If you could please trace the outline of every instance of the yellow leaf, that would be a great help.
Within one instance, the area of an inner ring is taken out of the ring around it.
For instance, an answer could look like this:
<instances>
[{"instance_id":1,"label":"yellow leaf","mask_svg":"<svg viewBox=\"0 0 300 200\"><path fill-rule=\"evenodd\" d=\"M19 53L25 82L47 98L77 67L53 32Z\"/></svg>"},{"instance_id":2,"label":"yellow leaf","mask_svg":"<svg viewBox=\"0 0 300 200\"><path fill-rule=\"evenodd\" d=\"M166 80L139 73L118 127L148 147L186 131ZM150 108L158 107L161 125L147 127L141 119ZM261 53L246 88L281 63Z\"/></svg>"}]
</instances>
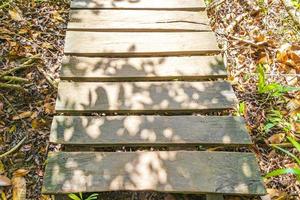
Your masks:
<instances>
[{"instance_id":1,"label":"yellow leaf","mask_svg":"<svg viewBox=\"0 0 300 200\"><path fill-rule=\"evenodd\" d=\"M3 174L5 172L5 168L4 165L0 159L0 174Z\"/></svg>"},{"instance_id":2,"label":"yellow leaf","mask_svg":"<svg viewBox=\"0 0 300 200\"><path fill-rule=\"evenodd\" d=\"M17 170L13 173L14 178L15 177L22 177L28 174L30 172L28 170L24 169L19 169Z\"/></svg>"},{"instance_id":3,"label":"yellow leaf","mask_svg":"<svg viewBox=\"0 0 300 200\"><path fill-rule=\"evenodd\" d=\"M19 9L13 9L8 11L12 19L16 21L19 21L23 20L21 12Z\"/></svg>"},{"instance_id":4,"label":"yellow leaf","mask_svg":"<svg viewBox=\"0 0 300 200\"><path fill-rule=\"evenodd\" d=\"M5 194L2 190L1 195L2 200L7 200L7 199Z\"/></svg>"},{"instance_id":5,"label":"yellow leaf","mask_svg":"<svg viewBox=\"0 0 300 200\"><path fill-rule=\"evenodd\" d=\"M11 119L16 120L17 120L25 118L31 117L32 113L31 111L25 111L27 112L20 113L20 114L15 116Z\"/></svg>"},{"instance_id":6,"label":"yellow leaf","mask_svg":"<svg viewBox=\"0 0 300 200\"><path fill-rule=\"evenodd\" d=\"M272 144L277 144L281 143L284 139L285 138L285 134L283 133L278 133L280 134L275 134L268 138L268 141Z\"/></svg>"},{"instance_id":7,"label":"yellow leaf","mask_svg":"<svg viewBox=\"0 0 300 200\"><path fill-rule=\"evenodd\" d=\"M11 128L10 126L9 133L14 133L16 130L16 126L14 124Z\"/></svg>"},{"instance_id":8,"label":"yellow leaf","mask_svg":"<svg viewBox=\"0 0 300 200\"><path fill-rule=\"evenodd\" d=\"M64 20L57 11L54 11L53 14L53 18L57 21L64 21Z\"/></svg>"},{"instance_id":9,"label":"yellow leaf","mask_svg":"<svg viewBox=\"0 0 300 200\"><path fill-rule=\"evenodd\" d=\"M26 181L24 177L16 176L15 175L12 179L13 191L12 200L26 200Z\"/></svg>"}]
</instances>

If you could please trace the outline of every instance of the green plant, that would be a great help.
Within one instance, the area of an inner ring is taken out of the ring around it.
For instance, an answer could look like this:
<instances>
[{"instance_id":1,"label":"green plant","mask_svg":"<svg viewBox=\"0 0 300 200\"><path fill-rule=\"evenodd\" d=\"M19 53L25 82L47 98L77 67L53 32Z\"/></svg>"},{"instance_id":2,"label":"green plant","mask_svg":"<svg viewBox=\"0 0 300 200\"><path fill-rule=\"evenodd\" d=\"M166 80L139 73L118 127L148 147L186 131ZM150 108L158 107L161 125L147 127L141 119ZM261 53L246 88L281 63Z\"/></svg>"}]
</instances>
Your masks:
<instances>
[{"instance_id":1,"label":"green plant","mask_svg":"<svg viewBox=\"0 0 300 200\"><path fill-rule=\"evenodd\" d=\"M266 178L277 176L285 174L292 174L296 175L298 181L300 181L300 168L294 167L295 168L291 168L277 169L267 174L265 177ZM296 161L299 166L300 166L300 158L297 157L297 156L290 152L276 145L271 145L275 148L285 153ZM300 154L300 143L299 143L294 139L291 137L287 137L290 142L297 150Z\"/></svg>"},{"instance_id":2,"label":"green plant","mask_svg":"<svg viewBox=\"0 0 300 200\"><path fill-rule=\"evenodd\" d=\"M246 112L246 106L245 102L241 102L238 104L237 115L240 116L244 116Z\"/></svg>"},{"instance_id":3,"label":"green plant","mask_svg":"<svg viewBox=\"0 0 300 200\"><path fill-rule=\"evenodd\" d=\"M284 86L278 83L267 83L265 74L265 70L264 65L260 64L257 68L258 76L258 93L261 94L268 94L274 97L281 97L285 93L293 91L299 91L300 89L300 88L292 87L288 86Z\"/></svg>"},{"instance_id":4,"label":"green plant","mask_svg":"<svg viewBox=\"0 0 300 200\"><path fill-rule=\"evenodd\" d=\"M92 193L89 197L85 198L83 197L82 193L79 193L78 196L75 194L69 194L68 197L74 200L95 200L97 199L99 194L94 193L93 195Z\"/></svg>"},{"instance_id":5,"label":"green plant","mask_svg":"<svg viewBox=\"0 0 300 200\"><path fill-rule=\"evenodd\" d=\"M272 110L267 116L267 122L264 127L264 131L267 132L269 132L272 128L276 126L281 128L286 132L292 131L291 130L292 126L284 117L280 111L276 110Z\"/></svg>"}]
</instances>

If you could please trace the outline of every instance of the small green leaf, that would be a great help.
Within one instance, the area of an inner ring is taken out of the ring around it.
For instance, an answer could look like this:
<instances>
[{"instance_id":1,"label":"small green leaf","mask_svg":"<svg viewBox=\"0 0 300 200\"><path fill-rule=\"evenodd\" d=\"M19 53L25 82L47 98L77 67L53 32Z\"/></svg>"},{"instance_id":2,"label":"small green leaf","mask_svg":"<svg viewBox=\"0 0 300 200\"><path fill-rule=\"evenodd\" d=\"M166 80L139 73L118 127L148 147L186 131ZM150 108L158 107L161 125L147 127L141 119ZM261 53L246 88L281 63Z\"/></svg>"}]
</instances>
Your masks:
<instances>
[{"instance_id":1,"label":"small green leaf","mask_svg":"<svg viewBox=\"0 0 300 200\"><path fill-rule=\"evenodd\" d=\"M267 178L281 175L286 174L293 174L299 176L300 174L300 169L294 168L287 168L285 169L278 169L271 172L266 175L265 178Z\"/></svg>"},{"instance_id":2,"label":"small green leaf","mask_svg":"<svg viewBox=\"0 0 300 200\"><path fill-rule=\"evenodd\" d=\"M300 152L300 145L295 139L291 137L287 137L288 139L299 152Z\"/></svg>"},{"instance_id":3,"label":"small green leaf","mask_svg":"<svg viewBox=\"0 0 300 200\"><path fill-rule=\"evenodd\" d=\"M76 195L74 194L69 194L68 197L74 200L83 200L81 199Z\"/></svg>"},{"instance_id":4,"label":"small green leaf","mask_svg":"<svg viewBox=\"0 0 300 200\"><path fill-rule=\"evenodd\" d=\"M273 147L285 153L292 158L300 165L300 159L298 158L296 158L298 157L288 151L276 145L272 145Z\"/></svg>"},{"instance_id":5,"label":"small green leaf","mask_svg":"<svg viewBox=\"0 0 300 200\"><path fill-rule=\"evenodd\" d=\"M99 194L95 193L93 194L92 194L85 200L96 200Z\"/></svg>"}]
</instances>

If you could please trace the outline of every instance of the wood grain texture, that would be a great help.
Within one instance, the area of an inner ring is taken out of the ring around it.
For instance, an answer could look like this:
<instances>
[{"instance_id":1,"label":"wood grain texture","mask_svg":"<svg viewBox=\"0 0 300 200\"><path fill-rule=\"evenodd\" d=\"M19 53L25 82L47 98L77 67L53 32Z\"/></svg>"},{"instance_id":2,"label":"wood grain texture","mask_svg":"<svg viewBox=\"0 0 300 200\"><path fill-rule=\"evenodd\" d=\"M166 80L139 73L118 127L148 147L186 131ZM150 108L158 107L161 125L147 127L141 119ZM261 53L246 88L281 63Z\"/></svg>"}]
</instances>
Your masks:
<instances>
[{"instance_id":1,"label":"wood grain texture","mask_svg":"<svg viewBox=\"0 0 300 200\"><path fill-rule=\"evenodd\" d=\"M70 20L68 23L68 29L71 30L94 31L128 31L158 31L160 32L165 31L211 31L208 18L205 12L175 11L157 11L145 10L141 11L137 10L70 10Z\"/></svg>"},{"instance_id":2,"label":"wood grain texture","mask_svg":"<svg viewBox=\"0 0 300 200\"><path fill-rule=\"evenodd\" d=\"M204 10L206 6L204 0L149 0L137 0L133 1L127 0L73 0L71 3L71 8L87 8L94 9L98 8L105 9L132 9L161 10L194 10L192 11L200 10Z\"/></svg>"},{"instance_id":3,"label":"wood grain texture","mask_svg":"<svg viewBox=\"0 0 300 200\"><path fill-rule=\"evenodd\" d=\"M105 153L99 152L68 152L49 153L44 179L43 193L49 194L64 193L91 192L118 191L154 191L165 192L188 193L209 193L224 194L259 195L265 194L265 190L261 178L254 154L250 153L214 152L200 152L171 151L167 152L109 152Z\"/></svg>"},{"instance_id":4,"label":"wood grain texture","mask_svg":"<svg viewBox=\"0 0 300 200\"><path fill-rule=\"evenodd\" d=\"M210 79L225 78L227 74L223 61L222 56L218 55L219 56L199 56L177 57L155 57L107 58L65 56L63 59L63 64L61 70L60 78L63 80L88 81L129 81L138 80L142 81L157 80L199 80Z\"/></svg>"},{"instance_id":5,"label":"wood grain texture","mask_svg":"<svg viewBox=\"0 0 300 200\"><path fill-rule=\"evenodd\" d=\"M181 56L188 55L201 55L220 52L215 36L213 32L129 32L91 32L71 31L67 31L65 42L65 55L88 56L158 56L181 55Z\"/></svg>"},{"instance_id":6,"label":"wood grain texture","mask_svg":"<svg viewBox=\"0 0 300 200\"><path fill-rule=\"evenodd\" d=\"M51 127L50 142L59 144L70 145L77 145L114 146L118 145L127 146L156 146L193 145L195 146L203 144L214 145L220 144L233 145L251 145L252 143L245 127L244 119L237 117L208 116L204 117L198 116L125 116L107 117L85 116L55 116Z\"/></svg>"},{"instance_id":7,"label":"wood grain texture","mask_svg":"<svg viewBox=\"0 0 300 200\"><path fill-rule=\"evenodd\" d=\"M183 111L188 111L192 112L197 111L230 109L234 107L237 101L236 97L230 84L224 81L219 81L215 82L111 82L107 83L103 82L60 82L58 89L58 97L56 103L56 112L77 112L81 113L94 112L118 112L122 113L133 112L159 112L174 111L178 112Z\"/></svg>"}]
</instances>

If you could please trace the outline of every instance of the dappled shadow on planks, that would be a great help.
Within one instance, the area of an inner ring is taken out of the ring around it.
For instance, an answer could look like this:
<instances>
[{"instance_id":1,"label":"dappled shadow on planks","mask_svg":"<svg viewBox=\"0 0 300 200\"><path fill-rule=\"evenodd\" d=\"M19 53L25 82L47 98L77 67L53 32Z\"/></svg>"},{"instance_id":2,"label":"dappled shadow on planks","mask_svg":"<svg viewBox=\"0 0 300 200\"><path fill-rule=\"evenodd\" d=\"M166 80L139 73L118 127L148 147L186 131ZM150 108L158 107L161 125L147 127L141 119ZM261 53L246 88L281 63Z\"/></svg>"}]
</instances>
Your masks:
<instances>
[{"instance_id":1,"label":"dappled shadow on planks","mask_svg":"<svg viewBox=\"0 0 300 200\"><path fill-rule=\"evenodd\" d=\"M45 193L53 193L60 192L64 193L79 192L126 191L147 191L170 192L197 193L243 194L259 195L265 193L261 180L256 163L254 154L245 153L205 152L184 152L166 151L164 152L155 152L107 153L94 152L68 153L64 152L51 154L50 153L46 169L45 180L43 189Z\"/></svg>"},{"instance_id":2,"label":"dappled shadow on planks","mask_svg":"<svg viewBox=\"0 0 300 200\"><path fill-rule=\"evenodd\" d=\"M182 111L187 112L223 110L230 109L234 107L237 101L230 84L222 81L216 81L212 82L115 82L117 83L108 82L104 83L100 82L61 82L58 89L58 98L56 104L56 111L66 113L88 113L92 112L105 113L149 113L161 112L161 113L174 111L178 112Z\"/></svg>"},{"instance_id":3,"label":"dappled shadow on planks","mask_svg":"<svg viewBox=\"0 0 300 200\"><path fill-rule=\"evenodd\" d=\"M53 121L50 138L50 142L69 145L101 146L168 146L176 146L180 145L185 146L213 145L217 144L226 145L250 145L251 141L247 133L243 119L238 117L227 117L175 116L167 117L169 116L113 116L109 117L103 116L56 116Z\"/></svg>"},{"instance_id":4,"label":"dappled shadow on planks","mask_svg":"<svg viewBox=\"0 0 300 200\"><path fill-rule=\"evenodd\" d=\"M121 81L123 80L130 81L169 80L202 80L222 78L226 78L226 70L223 63L222 56L198 56L176 57L146 57L134 58L130 57L126 58L118 58L102 57L98 58L69 56L64 58L60 76L64 80L87 81L113 81L117 80Z\"/></svg>"}]
</instances>

